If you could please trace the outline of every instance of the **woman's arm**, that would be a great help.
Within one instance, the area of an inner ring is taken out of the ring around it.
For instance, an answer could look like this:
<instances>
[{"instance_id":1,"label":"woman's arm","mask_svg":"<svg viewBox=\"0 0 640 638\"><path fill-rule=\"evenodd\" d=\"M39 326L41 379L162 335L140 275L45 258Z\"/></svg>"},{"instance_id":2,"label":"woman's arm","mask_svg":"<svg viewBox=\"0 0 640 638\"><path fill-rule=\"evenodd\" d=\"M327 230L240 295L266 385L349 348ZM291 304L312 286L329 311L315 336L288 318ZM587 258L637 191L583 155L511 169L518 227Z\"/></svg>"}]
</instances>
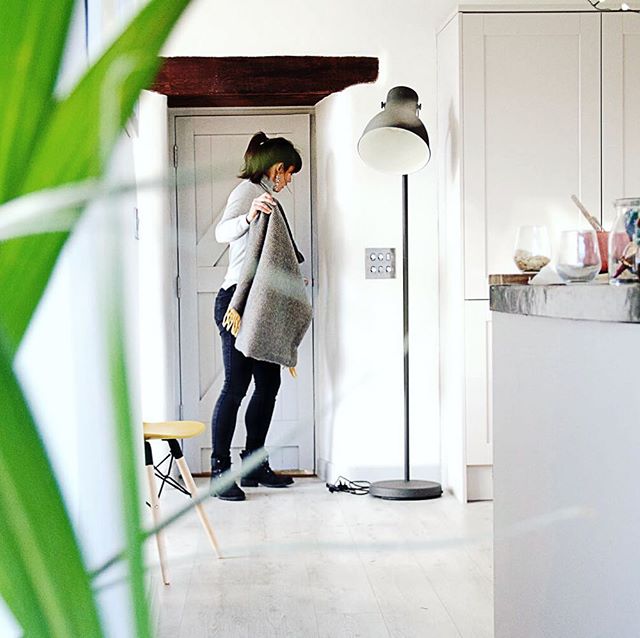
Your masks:
<instances>
[{"instance_id":1,"label":"woman's arm","mask_svg":"<svg viewBox=\"0 0 640 638\"><path fill-rule=\"evenodd\" d=\"M248 183L241 185L232 192L227 202L222 218L216 227L215 236L218 243L230 243L247 233L251 222L262 212L268 214L272 211L273 198L269 193L263 193L255 198L255 191Z\"/></svg>"},{"instance_id":2,"label":"woman's arm","mask_svg":"<svg viewBox=\"0 0 640 638\"><path fill-rule=\"evenodd\" d=\"M229 243L236 240L247 232L249 228L248 214L252 203L253 195L247 189L241 188L236 188L230 195L221 219L216 226L215 233L216 240L220 243Z\"/></svg>"}]
</instances>

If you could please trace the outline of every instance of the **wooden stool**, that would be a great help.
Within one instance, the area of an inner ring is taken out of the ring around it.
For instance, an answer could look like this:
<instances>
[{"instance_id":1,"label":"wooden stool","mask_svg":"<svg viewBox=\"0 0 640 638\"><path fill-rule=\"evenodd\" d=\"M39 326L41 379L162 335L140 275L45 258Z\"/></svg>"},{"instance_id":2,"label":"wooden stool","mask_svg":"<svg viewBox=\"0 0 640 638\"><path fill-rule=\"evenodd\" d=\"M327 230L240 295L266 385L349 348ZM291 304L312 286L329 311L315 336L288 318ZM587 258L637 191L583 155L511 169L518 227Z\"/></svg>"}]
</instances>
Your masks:
<instances>
[{"instance_id":1,"label":"wooden stool","mask_svg":"<svg viewBox=\"0 0 640 638\"><path fill-rule=\"evenodd\" d=\"M153 522L156 527L160 523L158 495L156 491L152 451L149 441L156 439L164 440L168 443L171 455L175 460L189 493L194 497L197 493L197 488L177 440L199 436L205 429L205 424L195 421L166 421L168 422L143 423L145 446L145 458ZM216 538L203 506L200 502L195 508L207 536L212 545L217 557L221 556ZM168 575L166 567L166 551L163 532L159 531L156 535L162 577L165 585L169 584Z\"/></svg>"}]
</instances>

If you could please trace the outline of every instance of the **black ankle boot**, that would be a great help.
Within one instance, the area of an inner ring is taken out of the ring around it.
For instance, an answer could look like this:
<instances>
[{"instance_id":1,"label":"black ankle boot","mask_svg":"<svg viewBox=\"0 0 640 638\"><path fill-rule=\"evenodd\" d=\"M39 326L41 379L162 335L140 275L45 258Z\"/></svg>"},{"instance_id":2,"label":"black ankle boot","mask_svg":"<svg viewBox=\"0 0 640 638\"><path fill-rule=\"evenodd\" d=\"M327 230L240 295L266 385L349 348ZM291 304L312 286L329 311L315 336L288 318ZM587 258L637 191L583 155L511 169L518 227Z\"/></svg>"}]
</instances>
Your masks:
<instances>
[{"instance_id":1,"label":"black ankle boot","mask_svg":"<svg viewBox=\"0 0 640 638\"><path fill-rule=\"evenodd\" d=\"M234 481L232 484L224 489L212 491L212 495L222 500L233 501L243 501L247 498L244 492ZM230 469L230 462L224 462L214 458L212 461L211 480L213 481L225 472Z\"/></svg>"},{"instance_id":2,"label":"black ankle boot","mask_svg":"<svg viewBox=\"0 0 640 638\"><path fill-rule=\"evenodd\" d=\"M294 482L290 476L276 474L270 467L267 457L259 466L241 477L241 487L257 487L259 484L266 487L275 488L286 487ZM253 452L244 451L239 454L244 462Z\"/></svg>"}]
</instances>

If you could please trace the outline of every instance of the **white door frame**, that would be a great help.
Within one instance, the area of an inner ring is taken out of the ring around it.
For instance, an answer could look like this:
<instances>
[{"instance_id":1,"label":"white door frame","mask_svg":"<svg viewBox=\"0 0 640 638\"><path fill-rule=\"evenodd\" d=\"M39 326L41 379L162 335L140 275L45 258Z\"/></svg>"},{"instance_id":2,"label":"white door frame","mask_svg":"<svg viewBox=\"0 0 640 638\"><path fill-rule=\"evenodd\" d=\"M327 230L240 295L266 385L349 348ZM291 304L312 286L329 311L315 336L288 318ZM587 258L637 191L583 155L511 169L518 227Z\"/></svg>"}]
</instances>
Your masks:
<instances>
[{"instance_id":1,"label":"white door frame","mask_svg":"<svg viewBox=\"0 0 640 638\"><path fill-rule=\"evenodd\" d=\"M177 142L176 121L178 117L217 116L233 115L238 116L293 115L303 114L310 117L310 138L311 158L315 153L315 108L305 107L222 108L168 108L168 130L169 136L168 145L169 155L168 159L174 180L177 176L177 165L174 158L174 148ZM178 404L173 407L176 420L182 418L182 377L180 349L179 302L177 286L179 270L178 257L179 250L178 243L177 192L175 187L169 189L171 230L170 234L171 252L173 256L172 269L172 277L176 285L176 292L174 310L170 319L172 339L170 346L173 350L172 360L176 361L178 369L174 376L176 384L174 396L178 397ZM315 214L315 164L308 158L302 158L310 165L311 199L311 267L312 279L310 283L313 304L315 308L317 277L318 272L316 252L317 238L317 228ZM316 404L315 335L312 335L312 395L314 404L313 409L313 459L315 472L317 470L317 438L315 406Z\"/></svg>"}]
</instances>

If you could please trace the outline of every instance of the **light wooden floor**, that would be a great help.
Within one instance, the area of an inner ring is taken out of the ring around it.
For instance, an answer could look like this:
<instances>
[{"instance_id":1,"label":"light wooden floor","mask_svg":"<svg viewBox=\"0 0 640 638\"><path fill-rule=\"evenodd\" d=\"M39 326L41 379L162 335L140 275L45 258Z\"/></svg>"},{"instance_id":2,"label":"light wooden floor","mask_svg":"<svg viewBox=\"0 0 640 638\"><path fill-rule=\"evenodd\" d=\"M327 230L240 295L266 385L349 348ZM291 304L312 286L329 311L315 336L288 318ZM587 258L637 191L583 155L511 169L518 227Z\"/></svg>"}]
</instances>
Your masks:
<instances>
[{"instance_id":1,"label":"light wooden floor","mask_svg":"<svg viewBox=\"0 0 640 638\"><path fill-rule=\"evenodd\" d=\"M155 544L149 545L152 608L159 638L315 638L378 637L411 638L489 638L493 636L491 530L492 505L486 502L463 506L449 496L434 501L394 502L345 494L330 494L318 479L298 479L292 488L277 490L261 488L247 490L247 502L231 503L210 499L206 506L226 557L216 561L194 514L175 524L167 533L171 586L163 587L158 577ZM163 496L161 505L167 512L176 504L184 504L184 497L172 491Z\"/></svg>"}]
</instances>

